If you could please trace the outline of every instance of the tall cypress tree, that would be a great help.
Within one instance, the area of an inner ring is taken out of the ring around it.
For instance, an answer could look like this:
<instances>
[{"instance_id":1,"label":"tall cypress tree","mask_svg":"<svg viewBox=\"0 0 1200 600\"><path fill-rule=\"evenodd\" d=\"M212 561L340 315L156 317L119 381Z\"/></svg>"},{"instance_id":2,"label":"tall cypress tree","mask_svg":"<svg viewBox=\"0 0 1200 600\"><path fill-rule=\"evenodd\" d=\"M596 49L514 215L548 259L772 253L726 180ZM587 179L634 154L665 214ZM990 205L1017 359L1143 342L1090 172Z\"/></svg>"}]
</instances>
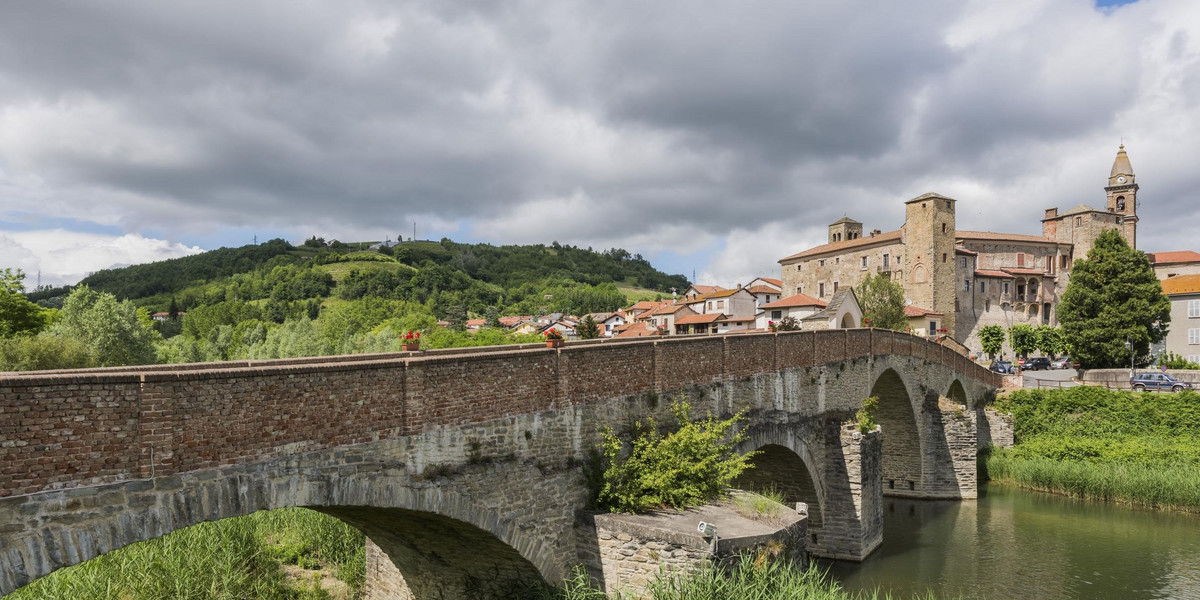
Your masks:
<instances>
[{"instance_id":1,"label":"tall cypress tree","mask_svg":"<svg viewBox=\"0 0 1200 600\"><path fill-rule=\"evenodd\" d=\"M1144 253L1130 247L1114 228L1101 233L1086 259L1076 261L1070 273L1070 280L1058 308L1058 314L1067 343L1084 368L1121 367L1130 363L1130 350L1125 347L1125 341L1131 341L1136 355L1147 355L1150 344L1161 341L1165 336L1170 318L1170 304Z\"/></svg>"}]
</instances>

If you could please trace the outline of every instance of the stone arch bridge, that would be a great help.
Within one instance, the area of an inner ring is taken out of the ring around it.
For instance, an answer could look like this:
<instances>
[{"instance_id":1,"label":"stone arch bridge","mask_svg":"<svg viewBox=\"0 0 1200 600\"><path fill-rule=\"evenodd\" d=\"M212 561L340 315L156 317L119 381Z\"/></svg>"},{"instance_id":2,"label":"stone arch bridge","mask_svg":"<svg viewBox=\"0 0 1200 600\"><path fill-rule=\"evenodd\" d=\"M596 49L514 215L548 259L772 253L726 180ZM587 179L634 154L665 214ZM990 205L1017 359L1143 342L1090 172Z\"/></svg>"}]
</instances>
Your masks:
<instances>
[{"instance_id":1,"label":"stone arch bridge","mask_svg":"<svg viewBox=\"0 0 1200 600\"><path fill-rule=\"evenodd\" d=\"M699 414L747 412L745 449L763 450L742 485L778 487L790 499L810 502L810 552L860 561L882 541L882 496L890 494L926 498L974 498L976 446L988 437L982 408L999 384L996 376L947 348L904 333L859 329L572 343L561 349L527 346L265 361L0 374L0 596L64 566L197 523L287 506L307 506L345 520L368 535L367 598L499 597L515 582L558 581L595 551L595 534L586 530L588 489L583 472L604 427L627 431L638 418L668 416L668 399L683 393ZM880 430L860 435L850 423L865 397L878 396Z\"/></svg>"}]
</instances>

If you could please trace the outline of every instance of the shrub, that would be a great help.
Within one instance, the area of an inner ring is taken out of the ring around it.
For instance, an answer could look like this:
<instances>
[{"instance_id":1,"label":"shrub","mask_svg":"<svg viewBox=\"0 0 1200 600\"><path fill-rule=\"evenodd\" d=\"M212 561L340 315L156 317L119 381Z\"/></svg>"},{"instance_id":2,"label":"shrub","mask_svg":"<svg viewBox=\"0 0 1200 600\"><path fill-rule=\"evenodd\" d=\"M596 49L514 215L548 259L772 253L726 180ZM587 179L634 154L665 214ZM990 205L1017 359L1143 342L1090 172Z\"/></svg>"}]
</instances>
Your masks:
<instances>
[{"instance_id":1,"label":"shrub","mask_svg":"<svg viewBox=\"0 0 1200 600\"><path fill-rule=\"evenodd\" d=\"M859 431L863 433L868 433L872 431L876 428L877 424L875 417L879 402L879 398L871 396L864 399L862 408L855 413Z\"/></svg>"},{"instance_id":2,"label":"shrub","mask_svg":"<svg viewBox=\"0 0 1200 600\"><path fill-rule=\"evenodd\" d=\"M690 416L690 405L679 399L672 403L671 410L678 423L678 430L663 436L653 418L637 423L628 456L623 457L626 443L611 430L605 430L601 447L607 467L604 473L604 482L598 499L599 505L615 512L638 512L667 507L681 509L706 503L716 499L733 479L752 466L749 461L757 453L737 454L733 448L744 439L744 433L731 433L736 424L743 419L741 412L729 419L718 421L710 413L705 419L693 422Z\"/></svg>"}]
</instances>

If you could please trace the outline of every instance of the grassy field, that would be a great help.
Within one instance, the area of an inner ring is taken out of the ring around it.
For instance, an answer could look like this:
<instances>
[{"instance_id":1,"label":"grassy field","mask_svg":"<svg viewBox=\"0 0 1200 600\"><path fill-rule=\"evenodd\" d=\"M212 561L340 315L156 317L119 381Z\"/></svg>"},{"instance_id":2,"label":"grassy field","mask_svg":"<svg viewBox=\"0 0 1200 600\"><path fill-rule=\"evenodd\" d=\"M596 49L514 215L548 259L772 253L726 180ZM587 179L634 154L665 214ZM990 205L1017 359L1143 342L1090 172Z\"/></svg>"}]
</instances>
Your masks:
<instances>
[{"instance_id":1,"label":"grassy field","mask_svg":"<svg viewBox=\"0 0 1200 600\"><path fill-rule=\"evenodd\" d=\"M336 282L340 282L352 269L364 273L382 270L410 275L416 273L417 269L397 262L389 257L376 255L388 259L387 261L371 260L363 260L347 261L315 266L314 270L330 274Z\"/></svg>"},{"instance_id":2,"label":"grassy field","mask_svg":"<svg viewBox=\"0 0 1200 600\"><path fill-rule=\"evenodd\" d=\"M1200 512L1200 393L1186 392L1177 394L1129 392L1082 386L1063 390L1019 390L998 401L997 408L1014 414L1015 447L1007 450L994 450L982 460L988 479L1072 496Z\"/></svg>"},{"instance_id":3,"label":"grassy field","mask_svg":"<svg viewBox=\"0 0 1200 600\"><path fill-rule=\"evenodd\" d=\"M652 301L659 298L670 298L670 294L649 289L621 284L617 286L619 291L626 296L627 304L632 304L644 300L648 300Z\"/></svg>"}]
</instances>

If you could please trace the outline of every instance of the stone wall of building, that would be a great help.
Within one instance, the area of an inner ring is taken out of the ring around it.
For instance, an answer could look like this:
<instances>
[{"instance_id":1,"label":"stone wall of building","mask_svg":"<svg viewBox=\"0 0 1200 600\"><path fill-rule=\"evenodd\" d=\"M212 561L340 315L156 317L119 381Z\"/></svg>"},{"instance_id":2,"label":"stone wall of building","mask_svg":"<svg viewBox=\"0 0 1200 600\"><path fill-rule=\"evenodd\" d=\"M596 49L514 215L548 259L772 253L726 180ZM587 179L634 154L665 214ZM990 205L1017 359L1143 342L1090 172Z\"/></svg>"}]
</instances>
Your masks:
<instances>
[{"instance_id":1,"label":"stone wall of building","mask_svg":"<svg viewBox=\"0 0 1200 600\"><path fill-rule=\"evenodd\" d=\"M900 261L904 252L904 245L898 241L873 243L870 237L863 237L861 245L835 254L816 256L781 266L781 278L783 282L782 295L785 297L801 293L826 301L832 298L836 281L838 289L847 286L854 287L869 275L883 271L883 255L888 254L888 272L899 279L903 272ZM819 296L821 283L824 283L825 296ZM863 267L864 257L867 264Z\"/></svg>"}]
</instances>

